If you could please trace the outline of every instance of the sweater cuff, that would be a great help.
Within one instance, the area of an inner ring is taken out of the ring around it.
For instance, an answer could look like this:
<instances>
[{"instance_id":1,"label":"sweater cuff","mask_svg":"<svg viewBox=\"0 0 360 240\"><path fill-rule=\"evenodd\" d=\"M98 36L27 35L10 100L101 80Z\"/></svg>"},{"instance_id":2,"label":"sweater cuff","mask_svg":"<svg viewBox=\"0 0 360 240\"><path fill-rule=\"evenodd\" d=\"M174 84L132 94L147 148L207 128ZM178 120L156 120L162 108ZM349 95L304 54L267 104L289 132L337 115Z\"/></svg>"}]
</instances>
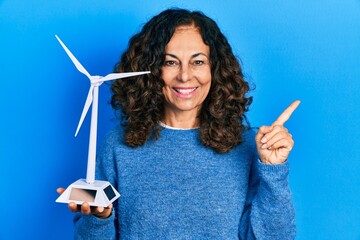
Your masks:
<instances>
[{"instance_id":1,"label":"sweater cuff","mask_svg":"<svg viewBox=\"0 0 360 240\"><path fill-rule=\"evenodd\" d=\"M104 219L102 219L92 215L83 215L82 217L84 222L85 222L89 225L87 226L95 227L99 227L106 226L114 221L114 216L113 211L110 216L108 218Z\"/></svg>"},{"instance_id":2,"label":"sweater cuff","mask_svg":"<svg viewBox=\"0 0 360 240\"><path fill-rule=\"evenodd\" d=\"M288 179L287 178L289 174L289 170L290 170L288 161L283 162L285 163L270 165L272 164L266 164L262 163L260 159L258 159L258 166L259 174L262 179L266 181L280 181L286 179Z\"/></svg>"},{"instance_id":3,"label":"sweater cuff","mask_svg":"<svg viewBox=\"0 0 360 240\"><path fill-rule=\"evenodd\" d=\"M287 161L281 164L273 165L265 164L258 160L258 169L260 178L260 182L258 190L261 192L261 196L262 202L275 202L280 203L285 205L291 202L291 194L289 186L288 178L289 174L289 162Z\"/></svg>"},{"instance_id":4,"label":"sweater cuff","mask_svg":"<svg viewBox=\"0 0 360 240\"><path fill-rule=\"evenodd\" d=\"M109 232L109 226L113 226L115 218L114 215L113 211L109 217L105 219L101 219L95 216L91 215L83 215L79 213L76 214L74 218L75 225L77 225L77 234L83 235L83 232L89 234L93 235L104 234L106 235L107 232Z\"/></svg>"}]
</instances>

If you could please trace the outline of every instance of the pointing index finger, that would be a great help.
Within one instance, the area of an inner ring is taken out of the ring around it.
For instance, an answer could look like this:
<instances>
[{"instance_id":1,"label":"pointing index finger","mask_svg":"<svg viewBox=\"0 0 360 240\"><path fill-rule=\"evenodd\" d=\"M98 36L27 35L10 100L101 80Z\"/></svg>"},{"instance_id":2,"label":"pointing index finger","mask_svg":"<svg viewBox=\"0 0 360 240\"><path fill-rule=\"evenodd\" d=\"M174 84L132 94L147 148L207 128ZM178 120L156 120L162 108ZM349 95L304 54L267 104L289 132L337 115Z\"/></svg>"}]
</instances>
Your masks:
<instances>
[{"instance_id":1,"label":"pointing index finger","mask_svg":"<svg viewBox=\"0 0 360 240\"><path fill-rule=\"evenodd\" d=\"M284 124L290 117L297 107L299 106L300 102L298 99L291 104L289 106L273 123L272 126L277 125L284 125Z\"/></svg>"}]
</instances>

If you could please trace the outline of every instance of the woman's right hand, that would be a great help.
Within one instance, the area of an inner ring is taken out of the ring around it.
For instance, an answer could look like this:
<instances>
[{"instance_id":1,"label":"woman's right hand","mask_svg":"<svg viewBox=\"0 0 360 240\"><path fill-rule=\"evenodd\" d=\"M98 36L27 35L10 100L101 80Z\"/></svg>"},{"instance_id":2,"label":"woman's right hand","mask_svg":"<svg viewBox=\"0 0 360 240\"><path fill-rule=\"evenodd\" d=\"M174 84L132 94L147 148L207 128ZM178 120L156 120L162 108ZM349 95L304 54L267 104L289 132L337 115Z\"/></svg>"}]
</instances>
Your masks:
<instances>
[{"instance_id":1,"label":"woman's right hand","mask_svg":"<svg viewBox=\"0 0 360 240\"><path fill-rule=\"evenodd\" d=\"M68 205L68 209L69 208L71 212L80 212L84 215L89 215L91 214L99 218L104 219L108 218L111 215L113 207L111 203L108 207L94 207L90 206L87 202L85 202L81 205L77 205L76 203L72 202L71 201ZM57 188L57 192L60 194L61 194L66 190L63 188Z\"/></svg>"}]
</instances>

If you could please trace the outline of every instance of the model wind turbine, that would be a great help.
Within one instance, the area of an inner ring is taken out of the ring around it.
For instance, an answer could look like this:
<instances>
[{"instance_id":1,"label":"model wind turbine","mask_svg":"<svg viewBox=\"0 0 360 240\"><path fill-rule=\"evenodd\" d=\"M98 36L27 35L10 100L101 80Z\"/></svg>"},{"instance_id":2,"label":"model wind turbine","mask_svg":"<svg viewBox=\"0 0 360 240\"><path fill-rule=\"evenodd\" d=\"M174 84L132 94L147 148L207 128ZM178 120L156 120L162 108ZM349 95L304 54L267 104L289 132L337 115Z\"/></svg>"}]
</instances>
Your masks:
<instances>
[{"instance_id":1,"label":"model wind turbine","mask_svg":"<svg viewBox=\"0 0 360 240\"><path fill-rule=\"evenodd\" d=\"M120 196L120 195L110 183L106 181L95 180L96 150L97 128L98 104L98 88L103 82L111 80L150 73L149 71L141 72L117 73L113 73L109 74L104 77L98 76L91 76L74 56L56 34L55 36L70 58L78 70L89 78L91 84L83 110L75 135L77 135L91 104L92 104L92 108L88 157L87 172L86 179L80 179L72 184L60 195L56 201L64 203L74 202L77 204L81 204L86 201L91 206L100 206L107 207Z\"/></svg>"}]
</instances>

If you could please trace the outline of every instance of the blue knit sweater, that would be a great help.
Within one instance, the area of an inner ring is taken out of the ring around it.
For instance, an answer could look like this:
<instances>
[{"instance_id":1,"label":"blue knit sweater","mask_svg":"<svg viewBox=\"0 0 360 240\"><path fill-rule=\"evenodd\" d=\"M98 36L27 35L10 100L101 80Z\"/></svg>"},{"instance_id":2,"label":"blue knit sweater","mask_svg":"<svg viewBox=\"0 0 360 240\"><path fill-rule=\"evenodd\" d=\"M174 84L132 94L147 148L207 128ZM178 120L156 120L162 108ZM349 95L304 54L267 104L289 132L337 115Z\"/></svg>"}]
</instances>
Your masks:
<instances>
[{"instance_id":1,"label":"blue knit sweater","mask_svg":"<svg viewBox=\"0 0 360 240\"><path fill-rule=\"evenodd\" d=\"M99 219L93 216L84 216L77 214L74 219L75 225L75 239L238 239L295 239L294 209L288 184L288 163L277 165L264 165L258 159L254 138L255 133L249 129L243 136L244 142L226 154L219 154L201 144L198 129L182 130L163 128L160 134L160 138L156 140L152 137L142 146L135 148L130 147L123 143L123 127L117 127L107 137L97 159L96 179L110 181L113 185L120 192L121 196L114 204L114 209L111 216L107 219Z\"/></svg>"}]
</instances>

